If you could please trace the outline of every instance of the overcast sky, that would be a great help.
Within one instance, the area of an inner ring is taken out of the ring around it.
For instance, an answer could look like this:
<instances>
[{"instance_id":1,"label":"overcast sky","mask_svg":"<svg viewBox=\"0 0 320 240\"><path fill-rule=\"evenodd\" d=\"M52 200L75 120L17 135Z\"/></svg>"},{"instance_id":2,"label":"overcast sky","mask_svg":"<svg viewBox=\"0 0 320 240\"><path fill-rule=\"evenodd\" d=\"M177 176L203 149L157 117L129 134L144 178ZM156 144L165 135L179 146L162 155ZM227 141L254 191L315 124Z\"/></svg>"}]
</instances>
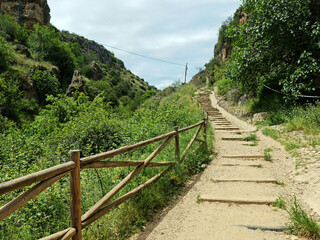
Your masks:
<instances>
[{"instance_id":1,"label":"overcast sky","mask_svg":"<svg viewBox=\"0 0 320 240\"><path fill-rule=\"evenodd\" d=\"M47 0L51 10L51 23L59 29L69 31L104 44L120 48L143 55L184 65L189 64L187 82L198 72L199 67L203 67L213 56L214 45L217 41L217 35L221 23L234 13L241 3L241 0L112 0ZM114 53L116 57L122 60L127 68L150 84L162 89L177 81L184 82L184 66L172 65L143 58L114 49L105 47Z\"/></svg>"}]
</instances>

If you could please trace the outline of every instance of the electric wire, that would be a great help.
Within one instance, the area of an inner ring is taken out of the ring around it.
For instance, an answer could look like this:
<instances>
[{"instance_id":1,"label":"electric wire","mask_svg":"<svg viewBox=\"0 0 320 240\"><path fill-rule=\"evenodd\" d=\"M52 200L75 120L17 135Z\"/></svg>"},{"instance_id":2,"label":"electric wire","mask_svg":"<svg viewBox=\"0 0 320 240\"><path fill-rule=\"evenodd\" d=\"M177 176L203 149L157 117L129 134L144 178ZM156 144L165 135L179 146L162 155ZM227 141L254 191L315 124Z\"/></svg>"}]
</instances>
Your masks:
<instances>
[{"instance_id":1,"label":"electric wire","mask_svg":"<svg viewBox=\"0 0 320 240\"><path fill-rule=\"evenodd\" d=\"M113 46L108 44L103 43L99 43L102 45L106 47L112 48L117 50L121 51L134 55L145 58L156 61L169 64L174 65L185 67L187 65L183 64L177 63L169 61L156 58L152 57L137 53L131 51L118 47Z\"/></svg>"},{"instance_id":2,"label":"electric wire","mask_svg":"<svg viewBox=\"0 0 320 240\"><path fill-rule=\"evenodd\" d=\"M309 98L320 99L320 96L316 96L300 95L296 95L283 93L268 86L264 84L263 85L263 86L272 91L286 96L298 97L303 98Z\"/></svg>"}]
</instances>

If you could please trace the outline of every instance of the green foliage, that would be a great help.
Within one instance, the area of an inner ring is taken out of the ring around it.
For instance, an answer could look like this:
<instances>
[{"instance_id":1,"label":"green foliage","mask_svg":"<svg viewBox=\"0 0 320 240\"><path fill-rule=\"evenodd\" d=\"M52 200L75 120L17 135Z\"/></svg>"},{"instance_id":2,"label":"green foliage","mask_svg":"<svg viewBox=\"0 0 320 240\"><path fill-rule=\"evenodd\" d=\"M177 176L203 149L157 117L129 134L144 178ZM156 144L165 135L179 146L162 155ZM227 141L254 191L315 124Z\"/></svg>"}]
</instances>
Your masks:
<instances>
[{"instance_id":1,"label":"green foliage","mask_svg":"<svg viewBox=\"0 0 320 240\"><path fill-rule=\"evenodd\" d=\"M60 84L58 79L48 71L35 70L32 75L32 80L36 87L37 91L40 101L44 101L46 97L46 95L55 95L59 92Z\"/></svg>"},{"instance_id":2,"label":"green foliage","mask_svg":"<svg viewBox=\"0 0 320 240\"><path fill-rule=\"evenodd\" d=\"M271 151L273 150L269 148L265 149L264 150L264 157L265 161L267 161L272 162L272 158L270 152Z\"/></svg>"},{"instance_id":3,"label":"green foliage","mask_svg":"<svg viewBox=\"0 0 320 240\"><path fill-rule=\"evenodd\" d=\"M18 118L19 112L21 109L21 105L19 104L21 101L22 96L22 92L19 89L19 84L16 80L12 79L7 79L0 76L0 113L2 116L7 117L10 119L17 120Z\"/></svg>"},{"instance_id":4,"label":"green foliage","mask_svg":"<svg viewBox=\"0 0 320 240\"><path fill-rule=\"evenodd\" d=\"M315 240L320 238L320 226L318 222L307 214L302 208L296 198L294 198L290 205L290 209L286 210L288 211L290 217L291 223L289 227L292 233L302 237L306 237Z\"/></svg>"},{"instance_id":5,"label":"green foliage","mask_svg":"<svg viewBox=\"0 0 320 240\"><path fill-rule=\"evenodd\" d=\"M75 58L70 48L67 43L62 42L59 35L54 28L47 26L34 25L34 29L31 33L28 40L28 45L32 52L40 59L52 62L54 65L58 66L62 74L63 78L65 78L68 84L75 68Z\"/></svg>"},{"instance_id":6,"label":"green foliage","mask_svg":"<svg viewBox=\"0 0 320 240\"><path fill-rule=\"evenodd\" d=\"M81 157L92 155L137 142L172 131L174 126L184 127L193 124L203 118L201 110L191 101L190 96L195 91L190 86L179 87L173 95L152 99L153 91L146 92L144 98L150 98L136 111L128 115L128 109L123 112L110 107L110 103L106 102L103 96L99 95L92 100L83 93L78 93L71 97L60 95L47 97L48 104L35 119L32 123L26 124L19 128L4 119L0 119L0 124L4 124L5 131L0 133L0 183L68 161L68 152L73 149L81 149ZM165 206L183 185L191 173L202 171L201 165L209 161L210 149L204 146L199 148L199 143L195 143L186 158L184 163L176 165L173 170L157 182L126 203L113 211L88 228L83 233L85 238L92 239L102 237L106 239L125 238L149 219L154 210ZM11 216L0 222L0 239L36 239L69 227L69 179L65 177ZM102 194L109 191L135 168L115 168L93 171L84 169L81 174L82 212L86 211L101 198ZM117 157L111 160L142 160L146 158L159 146L159 142ZM122 195L143 183L165 168L150 168L143 171L116 196ZM153 161L175 161L174 144L170 143ZM180 134L181 152L186 146L197 129ZM1 196L0 201L1 205L11 200L21 192L20 191ZM211 130L208 126L208 146L212 146ZM100 229L101 224L108 224L107 228Z\"/></svg>"},{"instance_id":7,"label":"green foliage","mask_svg":"<svg viewBox=\"0 0 320 240\"><path fill-rule=\"evenodd\" d=\"M273 204L274 207L277 207L281 209L286 210L286 202L282 196L279 196Z\"/></svg>"},{"instance_id":8,"label":"green foliage","mask_svg":"<svg viewBox=\"0 0 320 240\"><path fill-rule=\"evenodd\" d=\"M249 136L244 138L243 140L246 141L257 141L257 135L255 133L251 133Z\"/></svg>"},{"instance_id":9,"label":"green foliage","mask_svg":"<svg viewBox=\"0 0 320 240\"><path fill-rule=\"evenodd\" d=\"M0 36L0 71L5 71L13 60L13 51L11 47L5 40L5 39Z\"/></svg>"},{"instance_id":10,"label":"green foliage","mask_svg":"<svg viewBox=\"0 0 320 240\"><path fill-rule=\"evenodd\" d=\"M0 14L0 36L1 36L8 40L12 42L15 40L18 42L22 44L26 44L26 43L28 36L26 28L22 28L18 23L13 20L13 18L7 15L4 15Z\"/></svg>"},{"instance_id":11,"label":"green foliage","mask_svg":"<svg viewBox=\"0 0 320 240\"><path fill-rule=\"evenodd\" d=\"M274 0L270 1L258 0L243 0L244 12L248 13L249 19L245 24L237 26L231 26L227 31L228 35L233 41L234 50L231 60L226 69L226 75L229 79L240 87L243 92L250 93L257 95L262 88L263 83L292 95L305 94L314 95L319 89L317 82L318 77L320 73L319 52L319 22L312 24L308 1L300 0Z\"/></svg>"},{"instance_id":12,"label":"green foliage","mask_svg":"<svg viewBox=\"0 0 320 240\"><path fill-rule=\"evenodd\" d=\"M275 130L270 128L266 128L262 130L262 132L263 134L272 138L275 140L277 140L279 137L278 132Z\"/></svg>"}]
</instances>

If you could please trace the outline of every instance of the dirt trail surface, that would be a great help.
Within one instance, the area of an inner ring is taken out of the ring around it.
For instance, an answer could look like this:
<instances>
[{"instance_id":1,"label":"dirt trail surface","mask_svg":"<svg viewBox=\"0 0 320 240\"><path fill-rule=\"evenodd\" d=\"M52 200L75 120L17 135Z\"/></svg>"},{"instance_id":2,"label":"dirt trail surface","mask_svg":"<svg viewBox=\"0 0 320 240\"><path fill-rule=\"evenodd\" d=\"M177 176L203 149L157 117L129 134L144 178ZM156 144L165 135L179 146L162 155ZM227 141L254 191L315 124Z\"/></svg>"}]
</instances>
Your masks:
<instances>
[{"instance_id":1,"label":"dirt trail surface","mask_svg":"<svg viewBox=\"0 0 320 240\"><path fill-rule=\"evenodd\" d=\"M215 139L214 148L217 156L208 166L206 170L191 181L182 195L175 204L156 217L155 221L147 225L143 232L131 239L202 239L233 240L299 239L278 230L288 222L287 213L282 210L271 205L280 195L286 196L295 191L286 176L292 170L293 166L291 159L280 144L258 132L254 133L259 137L257 142L244 141L244 138L255 132L255 127L241 121L218 106L215 96L208 91L200 93L203 108L208 112L210 123L215 130ZM264 161L264 151L267 147L271 149L272 162ZM258 227L262 227L263 229L252 230ZM250 226L251 230L245 226Z\"/></svg>"}]
</instances>

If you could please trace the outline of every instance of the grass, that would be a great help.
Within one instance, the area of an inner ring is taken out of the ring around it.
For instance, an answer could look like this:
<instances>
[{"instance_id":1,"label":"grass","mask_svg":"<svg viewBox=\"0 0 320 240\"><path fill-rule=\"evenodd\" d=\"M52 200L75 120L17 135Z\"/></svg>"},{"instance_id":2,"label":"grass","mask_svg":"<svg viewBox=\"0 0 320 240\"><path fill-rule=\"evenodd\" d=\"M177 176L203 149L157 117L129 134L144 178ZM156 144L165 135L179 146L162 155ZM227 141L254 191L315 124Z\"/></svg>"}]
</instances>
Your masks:
<instances>
[{"instance_id":1,"label":"grass","mask_svg":"<svg viewBox=\"0 0 320 240\"><path fill-rule=\"evenodd\" d=\"M247 137L243 138L244 141L257 141L258 139L257 140L257 135L254 133L251 134Z\"/></svg>"},{"instance_id":2,"label":"grass","mask_svg":"<svg viewBox=\"0 0 320 240\"><path fill-rule=\"evenodd\" d=\"M284 210L286 209L286 203L283 197L281 196L280 195L272 205L275 207L277 207Z\"/></svg>"},{"instance_id":3,"label":"grass","mask_svg":"<svg viewBox=\"0 0 320 240\"><path fill-rule=\"evenodd\" d=\"M269 148L265 148L267 149L264 149L264 157L265 161L272 162L272 158L270 152L273 150Z\"/></svg>"},{"instance_id":4,"label":"grass","mask_svg":"<svg viewBox=\"0 0 320 240\"><path fill-rule=\"evenodd\" d=\"M279 180L276 180L276 184L282 186L286 185L285 184L285 183Z\"/></svg>"},{"instance_id":5,"label":"grass","mask_svg":"<svg viewBox=\"0 0 320 240\"><path fill-rule=\"evenodd\" d=\"M289 227L292 234L298 235L300 237L306 237L310 239L315 240L320 239L320 227L319 223L315 219L311 217L304 211L299 203L295 197L294 200L291 202L290 207L287 211L290 217L291 224L290 222Z\"/></svg>"},{"instance_id":6,"label":"grass","mask_svg":"<svg viewBox=\"0 0 320 240\"><path fill-rule=\"evenodd\" d=\"M269 128L266 128L262 130L262 132L263 134L272 138L275 140L277 140L279 137L279 135L277 131L273 129Z\"/></svg>"},{"instance_id":7,"label":"grass","mask_svg":"<svg viewBox=\"0 0 320 240\"><path fill-rule=\"evenodd\" d=\"M196 203L199 204L200 204L200 195L198 194L196 198Z\"/></svg>"},{"instance_id":8,"label":"grass","mask_svg":"<svg viewBox=\"0 0 320 240\"><path fill-rule=\"evenodd\" d=\"M245 141L251 141L254 142L249 145L250 146L257 146L258 144L258 139L256 134L254 133L253 133L248 136L242 139Z\"/></svg>"}]
</instances>

